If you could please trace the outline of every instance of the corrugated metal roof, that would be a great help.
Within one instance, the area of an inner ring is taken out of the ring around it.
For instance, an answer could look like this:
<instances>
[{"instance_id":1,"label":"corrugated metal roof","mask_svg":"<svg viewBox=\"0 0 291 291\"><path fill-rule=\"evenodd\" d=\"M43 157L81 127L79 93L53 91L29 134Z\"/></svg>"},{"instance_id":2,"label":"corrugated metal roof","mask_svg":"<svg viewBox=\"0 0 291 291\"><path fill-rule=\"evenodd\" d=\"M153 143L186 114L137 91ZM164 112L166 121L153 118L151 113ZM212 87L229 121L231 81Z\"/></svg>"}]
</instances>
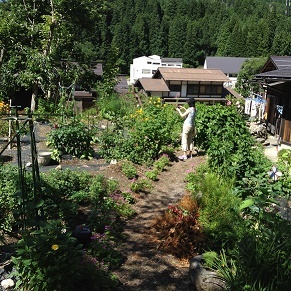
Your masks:
<instances>
[{"instance_id":1,"label":"corrugated metal roof","mask_svg":"<svg viewBox=\"0 0 291 291\"><path fill-rule=\"evenodd\" d=\"M182 62L182 58L161 58L161 62Z\"/></svg>"},{"instance_id":2,"label":"corrugated metal roof","mask_svg":"<svg viewBox=\"0 0 291 291\"><path fill-rule=\"evenodd\" d=\"M226 74L238 74L241 69L242 65L247 59L248 58L238 57L206 57L205 63L207 69L219 69Z\"/></svg>"},{"instance_id":3,"label":"corrugated metal roof","mask_svg":"<svg viewBox=\"0 0 291 291\"><path fill-rule=\"evenodd\" d=\"M138 81L140 82L145 91L151 91L164 92L168 92L170 91L163 79L158 79L144 78L140 78Z\"/></svg>"},{"instance_id":4,"label":"corrugated metal roof","mask_svg":"<svg viewBox=\"0 0 291 291\"><path fill-rule=\"evenodd\" d=\"M277 69L281 69L287 67L291 67L291 56L271 56L270 58L271 60L274 64Z\"/></svg>"},{"instance_id":5,"label":"corrugated metal roof","mask_svg":"<svg viewBox=\"0 0 291 291\"><path fill-rule=\"evenodd\" d=\"M229 81L229 79L221 70L215 69L207 69L185 68L168 68L160 67L154 75L153 78L154 78L160 74L161 74L164 80L167 81L210 81L225 82Z\"/></svg>"},{"instance_id":6,"label":"corrugated metal roof","mask_svg":"<svg viewBox=\"0 0 291 291\"><path fill-rule=\"evenodd\" d=\"M129 88L126 77L125 75L119 75L118 77L117 75L118 81L118 82L115 87L115 90L119 93L127 93L129 92Z\"/></svg>"},{"instance_id":7,"label":"corrugated metal roof","mask_svg":"<svg viewBox=\"0 0 291 291\"><path fill-rule=\"evenodd\" d=\"M95 65L93 69L93 71L96 75L101 76L103 75L103 65L102 63L99 63L95 64Z\"/></svg>"},{"instance_id":8,"label":"corrugated metal roof","mask_svg":"<svg viewBox=\"0 0 291 291\"><path fill-rule=\"evenodd\" d=\"M289 56L271 56L267 61L261 71L261 73L267 72L275 70L284 68L285 67L290 67L291 65L291 57Z\"/></svg>"},{"instance_id":9,"label":"corrugated metal roof","mask_svg":"<svg viewBox=\"0 0 291 291\"><path fill-rule=\"evenodd\" d=\"M284 67L280 69L269 71L263 73L257 74L256 73L255 78L269 78L286 79L291 79L291 64L290 67Z\"/></svg>"}]
</instances>

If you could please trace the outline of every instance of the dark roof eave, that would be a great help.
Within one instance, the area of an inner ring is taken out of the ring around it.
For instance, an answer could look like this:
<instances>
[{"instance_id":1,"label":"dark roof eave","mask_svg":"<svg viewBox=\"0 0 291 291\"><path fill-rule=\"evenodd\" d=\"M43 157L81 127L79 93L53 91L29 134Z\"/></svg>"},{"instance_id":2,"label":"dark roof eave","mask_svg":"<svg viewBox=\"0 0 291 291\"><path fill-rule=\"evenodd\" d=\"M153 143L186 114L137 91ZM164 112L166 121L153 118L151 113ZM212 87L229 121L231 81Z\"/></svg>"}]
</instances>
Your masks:
<instances>
[{"instance_id":1,"label":"dark roof eave","mask_svg":"<svg viewBox=\"0 0 291 291\"><path fill-rule=\"evenodd\" d=\"M291 82L291 78L265 78L261 77L263 78L255 78L250 80L249 82L254 83L260 83L265 82L263 83L278 82Z\"/></svg>"}]
</instances>

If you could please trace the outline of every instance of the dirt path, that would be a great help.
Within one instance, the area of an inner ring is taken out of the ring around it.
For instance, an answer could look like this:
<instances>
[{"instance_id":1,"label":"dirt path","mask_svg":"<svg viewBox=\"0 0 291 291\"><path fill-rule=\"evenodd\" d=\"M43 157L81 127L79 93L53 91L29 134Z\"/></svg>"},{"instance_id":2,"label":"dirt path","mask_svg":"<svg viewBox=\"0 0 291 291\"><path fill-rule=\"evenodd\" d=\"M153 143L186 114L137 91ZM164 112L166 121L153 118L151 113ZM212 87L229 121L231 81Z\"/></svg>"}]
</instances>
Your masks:
<instances>
[{"instance_id":1,"label":"dirt path","mask_svg":"<svg viewBox=\"0 0 291 291\"><path fill-rule=\"evenodd\" d=\"M169 254L166 254L158 250L158 246L153 244L150 236L149 231L153 223L154 218L158 216L166 209L168 205L177 203L185 193L185 184L184 179L187 171L192 170L206 158L202 156L197 156L182 162L173 162L167 171L162 172L159 177L159 181L154 182L154 188L151 193L142 195L134 206L138 215L126 223L124 231L125 241L121 248L127 259L120 269L114 272L120 280L123 285L117 290L130 290L139 291L146 290L150 291L159 290L180 290L182 291L193 290L193 287L188 276L188 262L182 262Z\"/></svg>"}]
</instances>

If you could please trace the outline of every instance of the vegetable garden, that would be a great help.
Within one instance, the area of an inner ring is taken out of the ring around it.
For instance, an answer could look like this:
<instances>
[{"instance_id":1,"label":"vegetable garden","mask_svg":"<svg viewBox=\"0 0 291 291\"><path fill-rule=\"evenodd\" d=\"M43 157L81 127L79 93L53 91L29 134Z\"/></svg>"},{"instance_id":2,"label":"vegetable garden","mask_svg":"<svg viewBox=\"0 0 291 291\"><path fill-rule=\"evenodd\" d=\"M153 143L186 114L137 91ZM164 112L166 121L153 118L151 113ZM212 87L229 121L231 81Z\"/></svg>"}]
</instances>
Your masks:
<instances>
[{"instance_id":1,"label":"vegetable garden","mask_svg":"<svg viewBox=\"0 0 291 291\"><path fill-rule=\"evenodd\" d=\"M125 259L116 246L122 241L122 224L136 215L133 208L136 193L144 192L149 193L160 173L171 167L180 145L181 120L174 110L174 105L163 104L159 98L153 97L143 101L143 105L137 107L130 94L123 97L108 96L99 99L93 109L77 114L69 111L61 118L52 115L47 118L52 127L47 139L48 145L54 154L54 159L61 161L64 153L84 159L99 158L117 161L121 166L121 171L128 179L128 191L121 189L118 180L105 178L102 174L93 174L66 170L62 171L53 170L40 174L40 185L35 185L32 173L24 168L21 173L25 187L20 187L19 169L9 163L2 163L0 169L0 210L0 223L2 238L9 234L18 238L12 258L18 290L116 290L119 283L113 272ZM267 175L273 164L264 156L262 146L256 142L249 132L245 117L234 102L230 106L198 104L196 145L207 156L207 161L196 170L185 174L186 196L176 205L170 205L156 221L154 228L160 236L170 238L161 244L161 248L179 258L189 259L198 254L205 254L207 267L216 270L223 279L229 290L286 290L290 284L291 273L290 258L291 239L290 221L275 211L280 199L289 199L291 178L290 151L280 153L278 167L283 174L276 182ZM136 170L142 165L148 170L142 175ZM35 199L34 187L40 187L39 199ZM35 118L44 110L40 106L34 114ZM98 127L101 121L107 126ZM171 230L175 235L168 235Z\"/></svg>"}]
</instances>

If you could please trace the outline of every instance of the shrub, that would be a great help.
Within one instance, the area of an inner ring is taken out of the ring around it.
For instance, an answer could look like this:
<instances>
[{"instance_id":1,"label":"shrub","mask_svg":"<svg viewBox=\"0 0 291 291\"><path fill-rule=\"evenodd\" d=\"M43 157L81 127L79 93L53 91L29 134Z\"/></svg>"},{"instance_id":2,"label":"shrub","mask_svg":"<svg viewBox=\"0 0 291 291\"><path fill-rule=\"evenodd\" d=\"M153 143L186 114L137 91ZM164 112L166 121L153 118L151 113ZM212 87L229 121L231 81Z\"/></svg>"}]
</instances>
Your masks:
<instances>
[{"instance_id":1,"label":"shrub","mask_svg":"<svg viewBox=\"0 0 291 291\"><path fill-rule=\"evenodd\" d=\"M194 200L197 201L199 208L199 221L207 238L208 243L208 247L218 248L227 243L230 247L241 237L244 224L242 219L239 214L239 207L242 201L233 193L233 183L230 181L225 181L213 173L209 172L197 171L197 173L188 177L188 183L187 188L191 189L191 193Z\"/></svg>"},{"instance_id":2,"label":"shrub","mask_svg":"<svg viewBox=\"0 0 291 291\"><path fill-rule=\"evenodd\" d=\"M80 269L79 264L81 260L82 254L81 246L77 244L76 240L57 223L53 222L52 223L40 228L40 230L24 233L23 238L18 242L17 246L16 255L13 259L17 272L15 273L18 278L16 288L22 287L26 290L74 290L74 286L77 281L80 280Z\"/></svg>"},{"instance_id":3,"label":"shrub","mask_svg":"<svg viewBox=\"0 0 291 291\"><path fill-rule=\"evenodd\" d=\"M198 109L199 113L196 118L197 134L196 140L197 144L200 148L205 150L209 158L208 161L212 171L215 171L226 178L233 177L238 180L242 179L246 172L253 172L255 175L262 172L264 168L269 167L270 162L259 147L254 148L255 144L254 139L251 135L244 119L235 106L224 106L220 105L208 106L199 104Z\"/></svg>"},{"instance_id":4,"label":"shrub","mask_svg":"<svg viewBox=\"0 0 291 291\"><path fill-rule=\"evenodd\" d=\"M94 152L91 146L92 137L90 133L88 128L82 123L77 121L73 121L72 123L60 125L56 128L48 133L47 140L47 146L54 148L53 157L54 159L59 160L62 153L70 154L79 158L91 158Z\"/></svg>"},{"instance_id":5,"label":"shrub","mask_svg":"<svg viewBox=\"0 0 291 291\"><path fill-rule=\"evenodd\" d=\"M150 98L146 104L127 117L127 130L121 130L117 128L104 132L100 140L100 155L108 159L126 159L136 164L150 164L162 154L162 149L169 145L176 146L181 129L181 119L174 111L172 105L163 105L160 98Z\"/></svg>"}]
</instances>

